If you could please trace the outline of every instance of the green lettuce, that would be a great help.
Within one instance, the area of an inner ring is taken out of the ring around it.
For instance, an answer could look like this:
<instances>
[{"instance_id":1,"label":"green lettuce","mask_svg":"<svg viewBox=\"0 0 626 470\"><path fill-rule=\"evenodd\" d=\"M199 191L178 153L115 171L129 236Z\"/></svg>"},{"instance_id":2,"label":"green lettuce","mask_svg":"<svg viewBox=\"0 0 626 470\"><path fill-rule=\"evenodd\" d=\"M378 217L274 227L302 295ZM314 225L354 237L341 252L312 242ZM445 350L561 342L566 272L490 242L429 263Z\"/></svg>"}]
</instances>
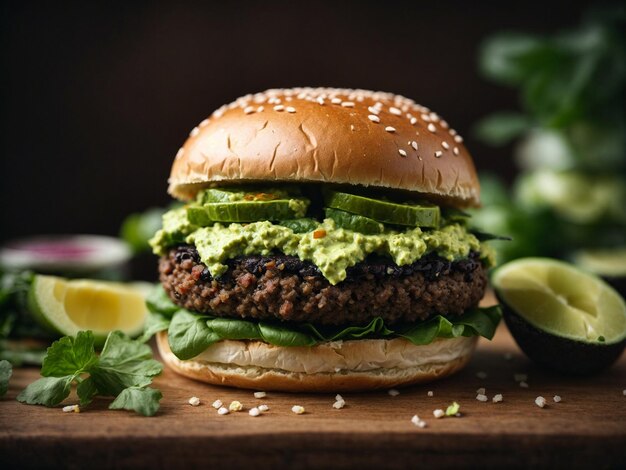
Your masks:
<instances>
[{"instance_id":1,"label":"green lettuce","mask_svg":"<svg viewBox=\"0 0 626 470\"><path fill-rule=\"evenodd\" d=\"M317 326L309 323L295 324L217 317L193 313L181 308L168 319L169 315L157 312L154 302L150 307L151 313L159 319L151 323L144 336L148 337L158 331L168 330L170 348L175 355L182 360L191 359L216 342L222 340L260 340L273 345L287 347L309 347L325 342L343 340L402 337L417 345L429 344L437 338L449 338L479 336L491 339L501 318L500 307L475 308L465 312L462 316L446 317L439 315L419 323L387 326L381 317L376 317L365 325L344 327Z\"/></svg>"}]
</instances>

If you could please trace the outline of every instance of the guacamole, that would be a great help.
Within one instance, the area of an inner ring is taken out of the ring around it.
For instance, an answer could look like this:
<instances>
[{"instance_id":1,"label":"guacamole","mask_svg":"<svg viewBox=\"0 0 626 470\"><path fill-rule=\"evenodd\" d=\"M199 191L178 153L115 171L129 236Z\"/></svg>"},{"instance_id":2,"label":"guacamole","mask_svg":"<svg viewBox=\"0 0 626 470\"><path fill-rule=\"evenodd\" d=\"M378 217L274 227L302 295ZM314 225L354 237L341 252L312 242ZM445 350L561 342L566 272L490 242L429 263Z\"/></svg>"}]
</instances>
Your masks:
<instances>
[{"instance_id":1,"label":"guacamole","mask_svg":"<svg viewBox=\"0 0 626 470\"><path fill-rule=\"evenodd\" d=\"M390 256L398 266L415 262L426 253L433 252L451 261L468 256L470 251L480 251L484 254L488 253L475 236L459 223L450 223L437 229L411 228L396 230L387 227L383 233L368 235L338 227L332 219L326 218L313 230L305 233L296 233L289 227L265 221L244 224L236 223L224 224L216 223L208 227L196 227L189 223L185 208L180 208L168 212L164 217L164 224L150 242L155 254L164 255L169 246L178 243L194 244L203 263L207 265L212 275L218 277L226 271L225 261L240 255L267 255L277 251L309 261L316 265L327 280L334 285L346 278L346 269L365 259L371 253Z\"/></svg>"}]
</instances>

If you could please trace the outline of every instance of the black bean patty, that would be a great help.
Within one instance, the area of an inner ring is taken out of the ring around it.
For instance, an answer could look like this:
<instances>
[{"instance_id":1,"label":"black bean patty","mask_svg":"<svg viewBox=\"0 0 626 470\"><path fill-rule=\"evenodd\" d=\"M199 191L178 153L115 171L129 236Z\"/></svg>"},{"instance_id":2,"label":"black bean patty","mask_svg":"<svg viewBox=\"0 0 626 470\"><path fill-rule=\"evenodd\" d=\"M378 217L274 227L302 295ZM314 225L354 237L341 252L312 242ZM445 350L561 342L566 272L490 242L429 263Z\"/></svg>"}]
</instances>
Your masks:
<instances>
[{"instance_id":1,"label":"black bean patty","mask_svg":"<svg viewBox=\"0 0 626 470\"><path fill-rule=\"evenodd\" d=\"M312 263L300 260L296 257L279 254L275 256L248 256L234 258L228 262L228 270L219 278L213 278L205 265L201 262L195 247L185 245L173 249L159 261L160 280L175 304L190 310L218 316L314 323L328 325L363 324L377 316L383 317L387 323L412 322L435 315L458 315L478 304L484 293L487 284L485 267L480 262L478 253L471 253L467 259L451 262L432 254L427 255L410 265L398 266L389 259L373 256L349 269L345 280L333 287Z\"/></svg>"}]
</instances>

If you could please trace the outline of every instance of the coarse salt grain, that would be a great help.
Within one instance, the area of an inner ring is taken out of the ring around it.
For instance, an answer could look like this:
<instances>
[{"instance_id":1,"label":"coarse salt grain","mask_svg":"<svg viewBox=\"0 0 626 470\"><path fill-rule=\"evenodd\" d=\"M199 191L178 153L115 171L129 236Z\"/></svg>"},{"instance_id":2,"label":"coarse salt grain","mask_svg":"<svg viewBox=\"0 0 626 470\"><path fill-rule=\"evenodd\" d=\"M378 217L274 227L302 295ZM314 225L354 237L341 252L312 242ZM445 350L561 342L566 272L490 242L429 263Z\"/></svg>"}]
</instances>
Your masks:
<instances>
[{"instance_id":1,"label":"coarse salt grain","mask_svg":"<svg viewBox=\"0 0 626 470\"><path fill-rule=\"evenodd\" d=\"M492 399L493 403L498 403L503 401L503 395L501 394L496 394Z\"/></svg>"},{"instance_id":2,"label":"coarse salt grain","mask_svg":"<svg viewBox=\"0 0 626 470\"><path fill-rule=\"evenodd\" d=\"M529 386L527 382L523 381L522 381L518 383L521 388L529 388Z\"/></svg>"},{"instance_id":3,"label":"coarse salt grain","mask_svg":"<svg viewBox=\"0 0 626 470\"><path fill-rule=\"evenodd\" d=\"M345 401L343 400L338 400L331 406L336 409L342 409L345 405Z\"/></svg>"},{"instance_id":4,"label":"coarse salt grain","mask_svg":"<svg viewBox=\"0 0 626 470\"><path fill-rule=\"evenodd\" d=\"M335 398L336 401L339 401L344 400L342 396L339 394L337 394Z\"/></svg>"},{"instance_id":5,"label":"coarse salt grain","mask_svg":"<svg viewBox=\"0 0 626 470\"><path fill-rule=\"evenodd\" d=\"M411 419L411 423L415 425L417 427L424 428L426 427L426 423L425 421L420 419L417 415L414 415Z\"/></svg>"},{"instance_id":6,"label":"coarse salt grain","mask_svg":"<svg viewBox=\"0 0 626 470\"><path fill-rule=\"evenodd\" d=\"M483 371L480 371L476 373L476 377L480 379L486 379L488 375L487 374L487 373Z\"/></svg>"},{"instance_id":7,"label":"coarse salt grain","mask_svg":"<svg viewBox=\"0 0 626 470\"><path fill-rule=\"evenodd\" d=\"M543 408L545 407L547 402L546 401L544 397L540 396L539 396L535 399L535 403L538 407Z\"/></svg>"},{"instance_id":8,"label":"coarse salt grain","mask_svg":"<svg viewBox=\"0 0 626 470\"><path fill-rule=\"evenodd\" d=\"M222 407L223 405L222 401L218 399L212 403L212 407L215 407L213 408L218 409Z\"/></svg>"},{"instance_id":9,"label":"coarse salt grain","mask_svg":"<svg viewBox=\"0 0 626 470\"><path fill-rule=\"evenodd\" d=\"M254 397L257 398L263 398L267 396L266 392L262 391L258 391L260 392L254 392Z\"/></svg>"},{"instance_id":10,"label":"coarse salt grain","mask_svg":"<svg viewBox=\"0 0 626 470\"><path fill-rule=\"evenodd\" d=\"M265 412L269 410L269 406L265 404L262 404L257 407L261 412Z\"/></svg>"},{"instance_id":11,"label":"coarse salt grain","mask_svg":"<svg viewBox=\"0 0 626 470\"><path fill-rule=\"evenodd\" d=\"M479 388L476 391L477 394L483 394L483 396L486 392L486 389L483 387Z\"/></svg>"},{"instance_id":12,"label":"coarse salt grain","mask_svg":"<svg viewBox=\"0 0 626 470\"><path fill-rule=\"evenodd\" d=\"M189 399L188 402L191 406L197 406L200 404L200 400L199 398L194 396Z\"/></svg>"},{"instance_id":13,"label":"coarse salt grain","mask_svg":"<svg viewBox=\"0 0 626 470\"><path fill-rule=\"evenodd\" d=\"M556 394L553 398L553 401L556 403L558 403L562 401L562 400L561 396L557 395Z\"/></svg>"},{"instance_id":14,"label":"coarse salt grain","mask_svg":"<svg viewBox=\"0 0 626 470\"><path fill-rule=\"evenodd\" d=\"M401 393L396 389L389 389L388 392L389 395L393 397L397 396Z\"/></svg>"},{"instance_id":15,"label":"coarse salt grain","mask_svg":"<svg viewBox=\"0 0 626 470\"><path fill-rule=\"evenodd\" d=\"M70 405L62 407L62 411L65 413L80 413L80 409L79 405Z\"/></svg>"},{"instance_id":16,"label":"coarse salt grain","mask_svg":"<svg viewBox=\"0 0 626 470\"><path fill-rule=\"evenodd\" d=\"M396 129L395 128L391 126L387 126L386 128L385 126L385 131L392 133L396 131Z\"/></svg>"},{"instance_id":17,"label":"coarse salt grain","mask_svg":"<svg viewBox=\"0 0 626 470\"><path fill-rule=\"evenodd\" d=\"M488 398L485 394L477 394L476 399L476 400L481 402L485 402L489 399Z\"/></svg>"},{"instance_id":18,"label":"coarse salt grain","mask_svg":"<svg viewBox=\"0 0 626 470\"><path fill-rule=\"evenodd\" d=\"M261 414L260 410L256 407L254 407L249 410L249 415L255 417L259 416Z\"/></svg>"},{"instance_id":19,"label":"coarse salt grain","mask_svg":"<svg viewBox=\"0 0 626 470\"><path fill-rule=\"evenodd\" d=\"M218 414L221 415L226 415L230 413L229 409L225 407L221 406L217 411Z\"/></svg>"},{"instance_id":20,"label":"coarse salt grain","mask_svg":"<svg viewBox=\"0 0 626 470\"><path fill-rule=\"evenodd\" d=\"M428 391L427 394L428 397L432 397L434 396L434 392L432 391Z\"/></svg>"},{"instance_id":21,"label":"coarse salt grain","mask_svg":"<svg viewBox=\"0 0 626 470\"><path fill-rule=\"evenodd\" d=\"M433 412L433 416L438 419L443 417L444 415L445 417L445 412L441 409L435 409Z\"/></svg>"},{"instance_id":22,"label":"coarse salt grain","mask_svg":"<svg viewBox=\"0 0 626 470\"><path fill-rule=\"evenodd\" d=\"M237 412L242 410L243 408L243 404L240 402L235 400L230 403L229 407L228 407L230 411Z\"/></svg>"},{"instance_id":23,"label":"coarse salt grain","mask_svg":"<svg viewBox=\"0 0 626 470\"><path fill-rule=\"evenodd\" d=\"M294 405L291 410L294 413L300 415L304 413L305 413L305 408L299 405Z\"/></svg>"}]
</instances>

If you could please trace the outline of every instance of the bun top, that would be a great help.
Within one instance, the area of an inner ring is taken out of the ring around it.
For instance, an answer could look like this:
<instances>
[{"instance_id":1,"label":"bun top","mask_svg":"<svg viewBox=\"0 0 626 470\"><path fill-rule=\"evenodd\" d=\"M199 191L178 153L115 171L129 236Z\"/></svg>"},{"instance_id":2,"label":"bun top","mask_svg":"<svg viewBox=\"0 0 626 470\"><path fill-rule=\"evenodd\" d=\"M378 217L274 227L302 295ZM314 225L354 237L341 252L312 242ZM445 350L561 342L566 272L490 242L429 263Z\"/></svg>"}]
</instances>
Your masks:
<instances>
[{"instance_id":1,"label":"bun top","mask_svg":"<svg viewBox=\"0 0 626 470\"><path fill-rule=\"evenodd\" d=\"M226 181L235 183L260 181L281 182L312 182L359 185L405 190L437 197L457 206L475 206L479 204L479 184L472 158L463 144L463 139L437 114L407 98L389 93L361 90L326 88L296 88L292 89L275 89L242 97L220 108L191 131L190 136L176 156L169 180L169 193L182 200L192 199L200 188Z\"/></svg>"}]
</instances>

